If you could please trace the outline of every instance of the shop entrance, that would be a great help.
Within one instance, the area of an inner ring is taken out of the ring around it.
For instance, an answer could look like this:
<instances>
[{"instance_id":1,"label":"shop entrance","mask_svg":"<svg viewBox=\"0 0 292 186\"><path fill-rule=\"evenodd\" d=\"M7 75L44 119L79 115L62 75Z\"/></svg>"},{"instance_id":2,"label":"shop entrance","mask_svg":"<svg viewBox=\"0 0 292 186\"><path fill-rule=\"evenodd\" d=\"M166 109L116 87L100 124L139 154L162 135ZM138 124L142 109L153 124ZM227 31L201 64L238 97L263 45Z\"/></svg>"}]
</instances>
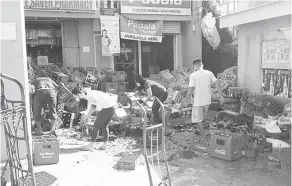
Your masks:
<instances>
[{"instance_id":1,"label":"shop entrance","mask_svg":"<svg viewBox=\"0 0 292 186\"><path fill-rule=\"evenodd\" d=\"M163 35L162 42L162 43L145 42L141 42L141 58L142 76L144 77L148 77L152 74L155 74L163 70L170 69L168 70L173 70L174 68L174 35Z\"/></svg>"},{"instance_id":2,"label":"shop entrance","mask_svg":"<svg viewBox=\"0 0 292 186\"><path fill-rule=\"evenodd\" d=\"M37 57L40 56L47 56L48 60L48 63L56 64L61 66L63 61L62 48L61 25L61 23L57 21L45 21L47 22L39 21L27 21L26 24L26 36L27 52L27 56L28 56L32 63L37 63Z\"/></svg>"}]
</instances>

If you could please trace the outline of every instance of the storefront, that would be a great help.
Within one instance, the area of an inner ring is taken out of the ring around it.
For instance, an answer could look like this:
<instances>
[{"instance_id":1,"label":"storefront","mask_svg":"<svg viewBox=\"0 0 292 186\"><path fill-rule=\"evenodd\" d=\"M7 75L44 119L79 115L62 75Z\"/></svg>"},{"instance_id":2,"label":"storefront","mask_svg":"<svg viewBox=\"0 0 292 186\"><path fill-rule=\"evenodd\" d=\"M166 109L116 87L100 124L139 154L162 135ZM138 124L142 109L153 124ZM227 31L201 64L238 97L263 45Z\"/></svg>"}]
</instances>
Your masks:
<instances>
[{"instance_id":1,"label":"storefront","mask_svg":"<svg viewBox=\"0 0 292 186\"><path fill-rule=\"evenodd\" d=\"M199 18L199 14L193 13L191 7L195 9L200 6L200 2L193 3L189 1L169 1L170 4L163 4L161 3L155 4L150 1L122 1L120 6L121 8L121 13L120 24L121 34L124 27L127 27L127 23L123 25L122 18L123 16L130 20L139 24L139 22L147 28L147 24L154 24L160 20L162 24L162 40L158 42L146 40L142 38L133 38L138 34L130 35L132 38L125 38L122 33L120 41L121 47L120 55L114 57L114 68L118 71L122 70L127 73L130 89L135 87L133 80L134 73L138 73L148 78L151 74L155 74L163 70L169 69L171 71L178 68L180 66L186 66L190 68L193 59L201 57L201 33L198 27L200 21ZM132 33L141 30L140 36L147 32L144 30L140 28L134 28Z\"/></svg>"},{"instance_id":2,"label":"storefront","mask_svg":"<svg viewBox=\"0 0 292 186\"><path fill-rule=\"evenodd\" d=\"M259 93L264 92L271 95L275 95L283 97L291 97L291 37L287 37L281 30L285 28L290 28L286 31L291 33L291 1L275 1L277 2L267 3L261 6L252 8L244 11L224 16L220 18L220 27L223 28L238 25L238 85L241 87L247 88L254 93ZM256 16L258 12L263 12L260 17ZM275 13L274 9L281 10L276 12Z\"/></svg>"},{"instance_id":3,"label":"storefront","mask_svg":"<svg viewBox=\"0 0 292 186\"><path fill-rule=\"evenodd\" d=\"M99 56L98 52L101 50L96 43L100 31L99 10L100 6L105 6L104 1L93 0L85 1L81 0L77 1L73 1L69 0L65 1L33 1L32 0L24 2L25 10L26 30L27 42L27 55L32 62L36 62L38 56L46 56L48 63L52 63L62 65L76 67L98 67L99 60L97 60Z\"/></svg>"}]
</instances>

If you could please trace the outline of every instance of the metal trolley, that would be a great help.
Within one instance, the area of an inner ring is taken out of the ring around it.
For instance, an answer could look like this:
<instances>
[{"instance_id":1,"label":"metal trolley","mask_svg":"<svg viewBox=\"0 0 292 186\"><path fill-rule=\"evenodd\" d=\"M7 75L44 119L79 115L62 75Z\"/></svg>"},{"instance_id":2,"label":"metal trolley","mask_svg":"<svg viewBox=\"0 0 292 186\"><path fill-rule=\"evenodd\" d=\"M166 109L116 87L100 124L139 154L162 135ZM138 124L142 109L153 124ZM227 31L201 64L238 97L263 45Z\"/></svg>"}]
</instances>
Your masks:
<instances>
[{"instance_id":1,"label":"metal trolley","mask_svg":"<svg viewBox=\"0 0 292 186\"><path fill-rule=\"evenodd\" d=\"M6 143L6 147L8 159L2 172L1 180L1 184L6 185L6 181L3 176L8 164L10 171L11 186L28 186L26 185L36 186L36 183L33 169L32 156L32 151L31 136L29 128L30 123L27 119L26 115L25 98L24 90L22 84L16 79L1 73L0 75L1 83L1 101L0 118L0 122L4 127L5 137ZM3 80L17 84L20 90L21 97L21 101L15 101L7 100L5 97ZM20 155L19 142L25 142L27 151L27 162L20 161ZM22 164L26 163L27 167Z\"/></svg>"},{"instance_id":2,"label":"metal trolley","mask_svg":"<svg viewBox=\"0 0 292 186\"><path fill-rule=\"evenodd\" d=\"M162 113L162 123L154 125L149 125L147 119L147 113L145 108L137 101L136 103L138 104L142 111L143 117L143 155L145 159L147 170L149 176L150 186L154 186L154 182L153 179L151 166L154 166L154 157L158 158L157 159L157 165L160 176L160 183L156 186L172 186L167 158L166 149L165 139L166 113L165 108L163 104L157 97L152 97L161 105L160 109ZM159 155L162 154L163 159L165 164L166 172L167 173L163 173ZM159 151L159 143L161 143L161 148ZM153 150L156 146L156 152L153 152ZM155 131L156 135L152 135ZM148 150L150 150L150 154L149 155ZM151 148L147 150L147 147ZM150 142L150 146L148 146L149 144L148 143ZM161 138L161 140L158 139Z\"/></svg>"}]
</instances>

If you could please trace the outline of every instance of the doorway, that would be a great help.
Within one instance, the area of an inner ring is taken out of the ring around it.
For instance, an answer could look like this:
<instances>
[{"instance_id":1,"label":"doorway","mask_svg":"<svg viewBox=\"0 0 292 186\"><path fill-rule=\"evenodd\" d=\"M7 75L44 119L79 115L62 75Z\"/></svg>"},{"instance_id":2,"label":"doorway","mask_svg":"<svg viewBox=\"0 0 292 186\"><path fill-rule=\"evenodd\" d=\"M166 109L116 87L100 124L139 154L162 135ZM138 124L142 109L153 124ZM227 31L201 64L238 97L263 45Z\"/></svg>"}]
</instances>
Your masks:
<instances>
[{"instance_id":1,"label":"doorway","mask_svg":"<svg viewBox=\"0 0 292 186\"><path fill-rule=\"evenodd\" d=\"M171 72L174 68L174 35L163 35L162 42L163 43L142 42L141 43L141 54L142 72L142 76L144 77L148 77L152 74L154 74L158 73L163 70L169 69Z\"/></svg>"}]
</instances>

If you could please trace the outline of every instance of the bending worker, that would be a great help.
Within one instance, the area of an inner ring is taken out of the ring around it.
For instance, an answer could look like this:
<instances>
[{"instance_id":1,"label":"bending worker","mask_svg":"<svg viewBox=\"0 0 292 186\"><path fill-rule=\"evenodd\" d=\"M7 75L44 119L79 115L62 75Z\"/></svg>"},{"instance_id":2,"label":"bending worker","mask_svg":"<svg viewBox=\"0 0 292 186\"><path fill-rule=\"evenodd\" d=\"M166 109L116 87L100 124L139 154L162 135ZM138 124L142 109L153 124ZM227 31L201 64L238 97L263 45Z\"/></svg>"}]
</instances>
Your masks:
<instances>
[{"instance_id":1,"label":"bending worker","mask_svg":"<svg viewBox=\"0 0 292 186\"><path fill-rule=\"evenodd\" d=\"M143 103L144 104L146 104L150 99L153 96L157 97L162 103L167 100L168 93L165 87L160 84L156 82L151 80L147 80L140 75L136 75L134 79L138 88L134 95L136 95L142 91L143 90L147 93L147 97ZM152 106L153 121L155 125L162 122L160 117L159 110L161 105L155 100Z\"/></svg>"},{"instance_id":2,"label":"bending worker","mask_svg":"<svg viewBox=\"0 0 292 186\"><path fill-rule=\"evenodd\" d=\"M54 81L47 77L38 77L31 81L30 86L30 91L33 108L33 114L35 122L36 130L35 129L36 134L43 134L43 129L41 123L41 119L42 109L48 108L49 110L49 119L51 119L51 126L49 131L54 131L57 117L57 113L56 109L57 105L57 88L58 86Z\"/></svg>"},{"instance_id":3,"label":"bending worker","mask_svg":"<svg viewBox=\"0 0 292 186\"><path fill-rule=\"evenodd\" d=\"M82 112L85 111L86 115L82 117L80 123L82 125L86 124L90 116L95 116L97 117L94 123L90 142L80 149L87 151L92 151L94 147L94 143L97 138L99 130L102 129L103 139L103 145L98 150L106 150L107 146L107 142L109 141L109 124L111 120L115 113L115 109L117 104L117 99L118 99L117 95L111 95L100 91L94 90L85 90L80 87L77 87L72 90L72 94L79 96L79 101L78 110Z\"/></svg>"}]
</instances>

